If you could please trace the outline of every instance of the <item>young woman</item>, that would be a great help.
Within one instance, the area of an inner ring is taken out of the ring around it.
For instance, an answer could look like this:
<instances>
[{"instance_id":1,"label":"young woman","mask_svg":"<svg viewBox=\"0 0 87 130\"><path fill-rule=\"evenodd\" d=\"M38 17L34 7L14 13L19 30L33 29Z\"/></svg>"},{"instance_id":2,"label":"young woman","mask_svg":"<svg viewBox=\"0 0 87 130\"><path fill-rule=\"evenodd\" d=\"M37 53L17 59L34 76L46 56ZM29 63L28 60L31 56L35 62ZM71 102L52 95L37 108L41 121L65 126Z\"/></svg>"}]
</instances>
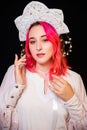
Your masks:
<instances>
[{"instance_id":1,"label":"young woman","mask_svg":"<svg viewBox=\"0 0 87 130\"><path fill-rule=\"evenodd\" d=\"M69 31L67 27L63 21L62 14L61 10L53 9L48 9L45 5L41 3L36 1L31 1L25 8L22 16L19 16L15 21L16 25L19 30L19 35L20 41L25 41L25 53L20 59L16 53L15 57L14 64L9 67L5 75L0 88L0 130L87 130L87 97L84 85L81 76L75 72L71 70L68 64L66 59L63 55L61 43L60 34L66 33ZM57 13L58 17L55 16ZM50 17L47 19L48 16L52 16Z\"/></svg>"}]
</instances>

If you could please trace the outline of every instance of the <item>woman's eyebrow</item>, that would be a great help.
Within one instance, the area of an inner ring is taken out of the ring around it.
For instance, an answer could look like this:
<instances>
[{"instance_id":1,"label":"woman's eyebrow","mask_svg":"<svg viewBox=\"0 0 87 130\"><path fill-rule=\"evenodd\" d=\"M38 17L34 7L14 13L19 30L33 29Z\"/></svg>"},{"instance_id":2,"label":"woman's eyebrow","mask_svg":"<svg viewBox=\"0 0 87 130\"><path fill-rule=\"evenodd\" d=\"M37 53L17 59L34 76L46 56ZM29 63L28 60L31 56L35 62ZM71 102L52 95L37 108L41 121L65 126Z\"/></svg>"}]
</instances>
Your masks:
<instances>
[{"instance_id":1,"label":"woman's eyebrow","mask_svg":"<svg viewBox=\"0 0 87 130\"><path fill-rule=\"evenodd\" d=\"M41 38L46 37L46 35L42 35L40 36ZM36 39L33 37L29 37L30 41L32 39Z\"/></svg>"}]
</instances>

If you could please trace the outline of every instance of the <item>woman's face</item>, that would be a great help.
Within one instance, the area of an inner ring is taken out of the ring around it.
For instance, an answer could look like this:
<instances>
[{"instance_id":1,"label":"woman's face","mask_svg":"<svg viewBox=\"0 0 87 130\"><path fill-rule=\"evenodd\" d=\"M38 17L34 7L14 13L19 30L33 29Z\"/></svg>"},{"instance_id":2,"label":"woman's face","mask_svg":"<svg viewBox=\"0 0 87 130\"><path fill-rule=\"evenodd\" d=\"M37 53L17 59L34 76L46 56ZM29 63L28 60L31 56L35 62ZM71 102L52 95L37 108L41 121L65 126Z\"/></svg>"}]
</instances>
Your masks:
<instances>
[{"instance_id":1,"label":"woman's face","mask_svg":"<svg viewBox=\"0 0 87 130\"><path fill-rule=\"evenodd\" d=\"M46 34L42 26L40 25L35 25L37 26L33 26L30 30L29 35L29 49L33 58L35 59L37 65L38 64L42 64L47 65L52 63L52 59L53 49L53 44L49 41L48 40L46 36Z\"/></svg>"}]
</instances>

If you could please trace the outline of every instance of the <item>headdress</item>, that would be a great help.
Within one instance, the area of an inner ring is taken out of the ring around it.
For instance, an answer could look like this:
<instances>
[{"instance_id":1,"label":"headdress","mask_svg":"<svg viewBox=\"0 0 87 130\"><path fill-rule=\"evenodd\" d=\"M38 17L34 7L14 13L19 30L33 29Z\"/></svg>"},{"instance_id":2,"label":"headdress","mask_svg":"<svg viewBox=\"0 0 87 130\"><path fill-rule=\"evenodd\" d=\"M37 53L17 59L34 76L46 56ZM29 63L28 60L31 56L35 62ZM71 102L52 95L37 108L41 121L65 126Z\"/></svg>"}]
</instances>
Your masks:
<instances>
[{"instance_id":1,"label":"headdress","mask_svg":"<svg viewBox=\"0 0 87 130\"><path fill-rule=\"evenodd\" d=\"M18 30L19 30L19 40L21 41L25 41L26 39L26 35L27 31L31 25L32 24L38 21L44 21L50 23L56 30L58 34L59 35L67 33L69 33L69 30L67 26L64 22L64 18L63 11L59 9L54 9L56 8L49 9L47 6L40 2L36 1L31 1L31 2L27 4L23 11L23 14L17 17L14 21Z\"/></svg>"}]
</instances>

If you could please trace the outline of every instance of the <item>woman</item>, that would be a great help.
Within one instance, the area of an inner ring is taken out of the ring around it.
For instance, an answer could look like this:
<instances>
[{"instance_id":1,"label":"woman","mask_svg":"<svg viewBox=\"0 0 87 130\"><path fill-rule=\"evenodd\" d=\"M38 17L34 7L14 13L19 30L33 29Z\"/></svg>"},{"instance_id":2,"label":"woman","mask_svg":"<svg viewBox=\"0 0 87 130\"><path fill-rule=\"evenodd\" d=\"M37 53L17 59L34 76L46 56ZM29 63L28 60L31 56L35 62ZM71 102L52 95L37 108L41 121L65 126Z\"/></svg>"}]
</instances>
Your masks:
<instances>
[{"instance_id":1,"label":"woman","mask_svg":"<svg viewBox=\"0 0 87 130\"><path fill-rule=\"evenodd\" d=\"M0 126L1 130L87 130L87 97L84 85L81 76L75 72L71 70L67 62L66 57L64 57L62 52L60 35L69 32L68 28L65 24L63 20L63 15L61 10L53 9L48 9L45 5L41 3L36 1L31 1L25 8L22 15L15 19L15 23L19 31L19 37L20 41L25 41L25 53L20 59L17 54L15 56L14 65L11 65L8 69L2 82L0 89ZM50 15L49 19L46 18Z\"/></svg>"}]
</instances>

